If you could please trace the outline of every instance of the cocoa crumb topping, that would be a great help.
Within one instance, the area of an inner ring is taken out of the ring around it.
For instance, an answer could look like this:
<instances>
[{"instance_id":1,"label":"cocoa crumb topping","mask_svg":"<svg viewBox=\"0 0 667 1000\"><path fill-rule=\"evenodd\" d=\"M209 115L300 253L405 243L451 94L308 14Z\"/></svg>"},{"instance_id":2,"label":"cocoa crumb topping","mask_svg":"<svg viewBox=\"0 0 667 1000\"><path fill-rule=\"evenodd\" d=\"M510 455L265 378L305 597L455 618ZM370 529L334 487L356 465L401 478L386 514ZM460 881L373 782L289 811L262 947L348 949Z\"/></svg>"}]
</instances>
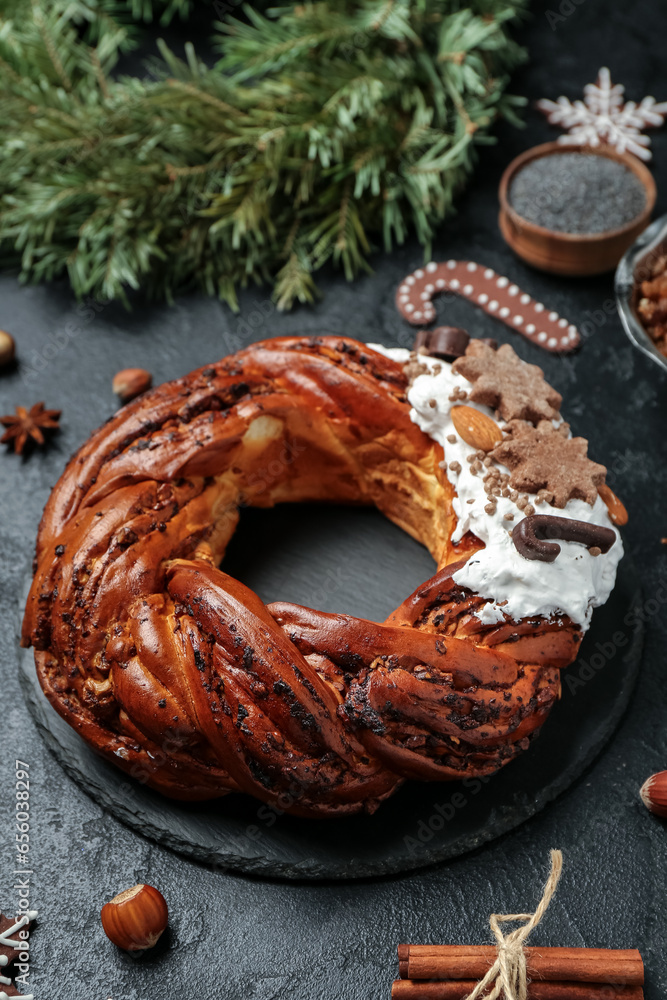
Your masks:
<instances>
[{"instance_id":1,"label":"cocoa crumb topping","mask_svg":"<svg viewBox=\"0 0 667 1000\"><path fill-rule=\"evenodd\" d=\"M417 360L417 355L412 354L408 362L404 365L403 370L410 387L418 376L429 373L429 367Z\"/></svg>"},{"instance_id":2,"label":"cocoa crumb topping","mask_svg":"<svg viewBox=\"0 0 667 1000\"><path fill-rule=\"evenodd\" d=\"M465 401L468 399L468 393L459 386L455 386L448 398L450 402Z\"/></svg>"}]
</instances>

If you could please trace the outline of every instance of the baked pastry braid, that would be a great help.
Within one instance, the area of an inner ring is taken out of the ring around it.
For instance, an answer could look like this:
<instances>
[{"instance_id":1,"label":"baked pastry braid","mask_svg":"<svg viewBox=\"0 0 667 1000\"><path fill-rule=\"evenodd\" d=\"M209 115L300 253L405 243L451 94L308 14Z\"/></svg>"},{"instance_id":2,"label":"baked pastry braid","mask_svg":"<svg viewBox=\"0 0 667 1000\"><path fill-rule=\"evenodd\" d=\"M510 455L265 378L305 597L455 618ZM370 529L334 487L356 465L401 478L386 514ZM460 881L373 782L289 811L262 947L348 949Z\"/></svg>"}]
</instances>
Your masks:
<instances>
[{"instance_id":1,"label":"baked pastry braid","mask_svg":"<svg viewBox=\"0 0 667 1000\"><path fill-rule=\"evenodd\" d=\"M444 448L411 420L405 365L344 337L285 337L265 341L151 391L121 409L72 458L46 505L38 536L34 576L23 625L23 644L34 646L39 681L54 708L99 753L141 781L173 798L196 800L242 791L292 814L320 817L373 810L406 779L445 780L492 774L526 748L560 694L560 670L576 657L583 628L564 614L486 622L480 612L492 595L476 595L453 576L484 544L469 531L453 544L455 490L442 466ZM264 604L255 593L219 568L242 507L302 501L372 504L431 551L438 571L381 624L284 603Z\"/></svg>"}]
</instances>

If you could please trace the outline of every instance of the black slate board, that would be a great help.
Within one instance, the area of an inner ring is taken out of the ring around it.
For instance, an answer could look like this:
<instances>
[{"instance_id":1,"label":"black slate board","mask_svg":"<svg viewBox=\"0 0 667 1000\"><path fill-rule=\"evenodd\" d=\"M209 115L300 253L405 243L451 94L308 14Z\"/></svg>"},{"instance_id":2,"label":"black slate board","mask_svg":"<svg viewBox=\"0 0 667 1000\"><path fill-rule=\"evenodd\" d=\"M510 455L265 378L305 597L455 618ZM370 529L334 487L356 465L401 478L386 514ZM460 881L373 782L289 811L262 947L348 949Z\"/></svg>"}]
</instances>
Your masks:
<instances>
[{"instance_id":1,"label":"black slate board","mask_svg":"<svg viewBox=\"0 0 667 1000\"><path fill-rule=\"evenodd\" d=\"M97 802L140 833L180 853L222 869L290 879L335 879L377 876L406 871L460 855L518 826L566 789L587 767L612 735L628 703L639 670L644 628L631 614L642 598L636 571L626 555L620 566L617 586L606 605L596 611L579 658L563 676L563 695L531 749L491 779L458 783L407 783L374 815L334 821L313 821L284 816L246 796L233 795L213 803L184 804L173 802L131 780L93 753L49 705L37 682L31 650L21 652L21 678L29 706L48 745L64 769ZM310 505L286 506L267 511L246 510L222 566L256 590L265 601L281 599L380 620L434 570L428 552L374 510Z\"/></svg>"}]
</instances>

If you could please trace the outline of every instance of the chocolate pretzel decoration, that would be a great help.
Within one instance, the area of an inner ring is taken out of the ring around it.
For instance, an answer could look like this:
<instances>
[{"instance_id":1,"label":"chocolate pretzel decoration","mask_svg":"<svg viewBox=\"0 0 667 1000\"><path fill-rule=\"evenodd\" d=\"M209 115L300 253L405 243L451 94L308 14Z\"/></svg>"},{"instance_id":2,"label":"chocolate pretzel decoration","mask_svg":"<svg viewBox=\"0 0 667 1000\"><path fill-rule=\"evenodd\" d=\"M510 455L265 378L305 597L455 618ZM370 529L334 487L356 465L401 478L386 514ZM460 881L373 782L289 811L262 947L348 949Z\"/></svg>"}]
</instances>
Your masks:
<instances>
[{"instance_id":1,"label":"chocolate pretzel decoration","mask_svg":"<svg viewBox=\"0 0 667 1000\"><path fill-rule=\"evenodd\" d=\"M484 309L487 313L500 319L507 325L536 345L552 353L569 353L580 347L581 339L576 327L540 302L535 300L507 278L472 261L459 261L451 259L444 263L431 262L406 277L396 292L396 305L402 316L412 325L421 325L432 321L437 317L432 300L435 295L446 291L458 294Z\"/></svg>"},{"instance_id":2,"label":"chocolate pretzel decoration","mask_svg":"<svg viewBox=\"0 0 667 1000\"><path fill-rule=\"evenodd\" d=\"M558 538L564 541L572 541L581 543L591 550L598 550L590 554L606 553L616 540L616 534L612 529L582 521L563 517L548 515L531 515L522 519L512 531L512 539L519 553L527 559L554 562L562 548L555 542L546 540Z\"/></svg>"}]
</instances>

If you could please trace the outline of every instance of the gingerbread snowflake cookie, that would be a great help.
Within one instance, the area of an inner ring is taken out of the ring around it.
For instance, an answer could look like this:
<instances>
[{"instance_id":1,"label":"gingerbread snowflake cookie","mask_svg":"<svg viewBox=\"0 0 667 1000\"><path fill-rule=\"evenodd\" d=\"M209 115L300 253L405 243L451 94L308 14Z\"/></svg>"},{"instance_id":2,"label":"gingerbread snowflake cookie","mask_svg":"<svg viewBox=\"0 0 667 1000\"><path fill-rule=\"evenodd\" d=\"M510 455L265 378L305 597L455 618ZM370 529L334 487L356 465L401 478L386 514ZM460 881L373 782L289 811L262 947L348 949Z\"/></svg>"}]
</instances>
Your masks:
<instances>
[{"instance_id":1,"label":"gingerbread snowflake cookie","mask_svg":"<svg viewBox=\"0 0 667 1000\"><path fill-rule=\"evenodd\" d=\"M546 115L549 123L559 125L569 133L560 137L558 142L596 147L606 143L621 153L627 151L646 161L651 159L650 139L640 130L662 126L667 115L667 102L657 103L652 96L645 97L638 103L624 100L624 86L612 83L609 69L603 66L599 71L596 82L585 86L583 100L572 101L562 95L556 102L544 99L537 102L537 107Z\"/></svg>"},{"instance_id":2,"label":"gingerbread snowflake cookie","mask_svg":"<svg viewBox=\"0 0 667 1000\"><path fill-rule=\"evenodd\" d=\"M535 424L542 420L552 420L558 417L562 396L546 382L541 368L521 360L510 345L504 345L496 350L479 340L472 340L468 346L464 357L459 358L453 363L452 370L474 384L468 395L471 401L484 404L496 409L504 420L525 420Z\"/></svg>"},{"instance_id":3,"label":"gingerbread snowflake cookie","mask_svg":"<svg viewBox=\"0 0 667 1000\"><path fill-rule=\"evenodd\" d=\"M587 455L588 443L585 438L569 438L569 425L564 423L557 427L547 420L540 421L536 427L522 420L511 420L505 428L507 436L491 453L494 460L506 466L510 471L510 487L535 495L541 491L543 497L556 508L563 508L571 499L579 499L593 505L598 497L598 489L604 482L607 471L605 467L590 460Z\"/></svg>"}]
</instances>

